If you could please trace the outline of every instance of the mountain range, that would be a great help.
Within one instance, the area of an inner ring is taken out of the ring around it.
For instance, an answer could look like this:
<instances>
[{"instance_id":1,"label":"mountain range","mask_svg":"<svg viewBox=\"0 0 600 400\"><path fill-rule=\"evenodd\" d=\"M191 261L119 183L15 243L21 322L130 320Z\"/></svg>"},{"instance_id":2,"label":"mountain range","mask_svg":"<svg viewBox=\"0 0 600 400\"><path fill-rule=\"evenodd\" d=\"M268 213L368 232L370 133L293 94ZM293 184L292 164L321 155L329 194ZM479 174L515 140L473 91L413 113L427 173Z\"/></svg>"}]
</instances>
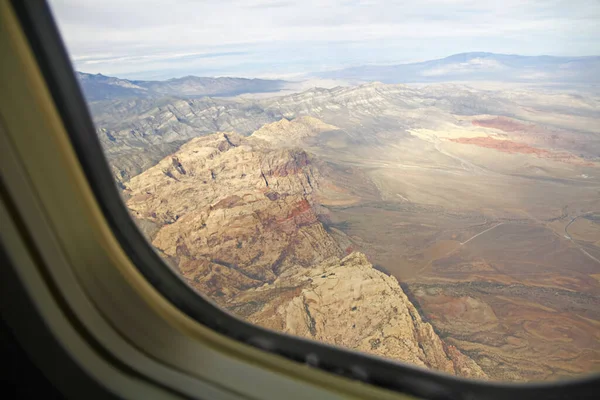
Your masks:
<instances>
[{"instance_id":1,"label":"mountain range","mask_svg":"<svg viewBox=\"0 0 600 400\"><path fill-rule=\"evenodd\" d=\"M579 57L529 56L473 52L453 55L446 58L415 63L384 66L372 65L359 66L339 70L306 74L303 79L308 82L315 79L327 79L330 86L335 86L336 80L343 86L349 83L362 83L375 81L385 83L426 83L460 81L493 81L531 83L576 84L596 85L600 83L600 56ZM252 79L229 77L206 77L188 76L161 81L145 80L131 80L97 74L77 72L77 77L88 101L94 101L124 98L154 98L166 96L176 96L189 98L200 97L228 97L243 94L270 93L297 91L306 89L306 85L284 80Z\"/></svg>"},{"instance_id":2,"label":"mountain range","mask_svg":"<svg viewBox=\"0 0 600 400\"><path fill-rule=\"evenodd\" d=\"M169 95L191 97L216 96L233 96L245 93L255 93L276 92L283 88L286 82L281 80L270 80L224 77L217 78L189 76L162 81L130 80L107 76L100 74L92 74L77 72L77 77L88 101L92 101L121 98L159 97Z\"/></svg>"},{"instance_id":3,"label":"mountain range","mask_svg":"<svg viewBox=\"0 0 600 400\"><path fill-rule=\"evenodd\" d=\"M365 81L379 81L385 83L404 83L482 80L532 83L539 82L568 83L600 83L600 56L578 57L532 56L498 54L482 52L472 52L452 55L445 58L414 63L384 66L370 65L360 66L333 71L324 72L315 74L320 78Z\"/></svg>"},{"instance_id":4,"label":"mountain range","mask_svg":"<svg viewBox=\"0 0 600 400\"><path fill-rule=\"evenodd\" d=\"M546 113L570 114L575 112L597 117L594 102L571 95L556 100L552 95L542 97L532 92L494 91L478 90L455 84L437 84L419 88L402 85L388 85L377 82L353 87L340 87L329 89L315 88L301 93L264 99L250 100L245 99L199 98L190 99L170 97L156 98L119 99L89 103L99 135L118 182L124 182L152 165L190 139L219 131L235 131L244 135L250 134L267 123L309 115L343 128L353 146L385 143L391 136L410 137L409 131L416 128L436 129L447 124L455 125L453 114L466 116L487 114L526 118L540 118L527 110L535 108ZM578 141L567 141L572 133L564 130L561 141L573 151L591 158L600 151L600 139L593 136L583 145ZM556 122L556 129L574 128L572 122L564 123ZM545 146L550 137L541 135L539 139ZM577 129L593 131L593 126L589 125Z\"/></svg>"},{"instance_id":5,"label":"mountain range","mask_svg":"<svg viewBox=\"0 0 600 400\"><path fill-rule=\"evenodd\" d=\"M359 192L371 193L377 190L373 185L356 186L363 179L352 171L339 171L295 146L304 140L339 129L310 116L267 124L246 138L233 132L219 132L190 140L177 151L129 181L123 193L130 211L147 237L167 262L194 288L233 313L255 324L287 333L395 359L465 377L485 379L487 375L472 359L453 346L445 344L409 301L396 279L374 268L364 254L340 247L333 234L323 223L323 204L356 202Z\"/></svg>"}]
</instances>

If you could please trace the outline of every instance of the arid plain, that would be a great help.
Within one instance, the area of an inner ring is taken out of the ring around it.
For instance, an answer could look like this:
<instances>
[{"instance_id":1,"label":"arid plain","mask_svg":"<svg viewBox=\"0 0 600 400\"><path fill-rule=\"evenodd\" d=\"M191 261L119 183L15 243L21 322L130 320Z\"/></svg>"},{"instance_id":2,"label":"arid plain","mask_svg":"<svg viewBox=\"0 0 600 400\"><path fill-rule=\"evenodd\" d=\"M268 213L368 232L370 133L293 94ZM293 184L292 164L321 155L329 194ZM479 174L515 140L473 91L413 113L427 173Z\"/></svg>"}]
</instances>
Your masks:
<instances>
[{"instance_id":1,"label":"arid plain","mask_svg":"<svg viewBox=\"0 0 600 400\"><path fill-rule=\"evenodd\" d=\"M535 93L527 92L528 106L520 111L517 118L490 115L454 116L454 121L427 129L407 129L409 135L391 140L389 131L381 144L353 146L350 138L341 131L319 137L311 150L327 159L362 170L378 188L379 200L363 200L353 205L328 205L329 228L343 236L352 250L364 251L376 266L399 279L411 299L441 336L470 356L493 378L503 380L540 380L557 379L598 369L600 357L600 290L598 275L600 268L600 173L598 138L599 119L592 118L581 132L567 128L574 116L536 110ZM539 94L539 105L557 109L573 104L567 95ZM589 137L597 141L582 154Z\"/></svg>"}]
</instances>

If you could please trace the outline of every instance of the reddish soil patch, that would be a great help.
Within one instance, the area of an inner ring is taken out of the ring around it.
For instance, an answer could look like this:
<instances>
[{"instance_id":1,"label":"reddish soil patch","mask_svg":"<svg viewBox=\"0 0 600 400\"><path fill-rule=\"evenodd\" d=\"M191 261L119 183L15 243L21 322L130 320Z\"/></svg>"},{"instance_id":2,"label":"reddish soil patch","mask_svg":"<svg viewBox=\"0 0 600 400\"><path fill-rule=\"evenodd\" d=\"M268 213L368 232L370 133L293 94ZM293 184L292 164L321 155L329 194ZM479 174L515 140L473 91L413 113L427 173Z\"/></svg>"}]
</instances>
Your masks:
<instances>
[{"instance_id":1,"label":"reddish soil patch","mask_svg":"<svg viewBox=\"0 0 600 400\"><path fill-rule=\"evenodd\" d=\"M286 218L277 220L278 223L283 224L293 222L293 226L299 227L309 225L317 222L317 218L309 202L305 199L295 205L289 212Z\"/></svg>"},{"instance_id":2,"label":"reddish soil patch","mask_svg":"<svg viewBox=\"0 0 600 400\"><path fill-rule=\"evenodd\" d=\"M536 126L520 123L505 117L496 117L496 118L481 120L473 120L472 123L473 125L478 126L489 128L497 129L501 130L505 132L510 132L530 130Z\"/></svg>"},{"instance_id":3,"label":"reddish soil patch","mask_svg":"<svg viewBox=\"0 0 600 400\"><path fill-rule=\"evenodd\" d=\"M450 140L458 143L475 145L481 147L489 148L508 153L512 153L533 154L544 157L549 157L552 153L546 150L535 148L523 143L514 142L509 140L500 140L487 137L474 137L470 138L462 137L464 138L450 139Z\"/></svg>"},{"instance_id":4,"label":"reddish soil patch","mask_svg":"<svg viewBox=\"0 0 600 400\"><path fill-rule=\"evenodd\" d=\"M304 199L297 203L294 207L289 214L287 218L290 219L302 214L311 209L310 203L305 199Z\"/></svg>"},{"instance_id":5,"label":"reddish soil patch","mask_svg":"<svg viewBox=\"0 0 600 400\"><path fill-rule=\"evenodd\" d=\"M269 171L269 176L283 177L299 173L302 169L310 164L310 162L307 153L303 151L299 151L290 155L292 159L282 164L276 166Z\"/></svg>"},{"instance_id":6,"label":"reddish soil patch","mask_svg":"<svg viewBox=\"0 0 600 400\"><path fill-rule=\"evenodd\" d=\"M590 162L587 162L572 154L565 152L555 152L530 146L528 144L516 142L509 140L500 140L489 137L474 137L470 138L462 137L464 138L450 139L450 141L463 144L475 145L481 147L488 148L507 153L531 154L541 158L545 158L560 162L580 165L593 166L594 164Z\"/></svg>"}]
</instances>

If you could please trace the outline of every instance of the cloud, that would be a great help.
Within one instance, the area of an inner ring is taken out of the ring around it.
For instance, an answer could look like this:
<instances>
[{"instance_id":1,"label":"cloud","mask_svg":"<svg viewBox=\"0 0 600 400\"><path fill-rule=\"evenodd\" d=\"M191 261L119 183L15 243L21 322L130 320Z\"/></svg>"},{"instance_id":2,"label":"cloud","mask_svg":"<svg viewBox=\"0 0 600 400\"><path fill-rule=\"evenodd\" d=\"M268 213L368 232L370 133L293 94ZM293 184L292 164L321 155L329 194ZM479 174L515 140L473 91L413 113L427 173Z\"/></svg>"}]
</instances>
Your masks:
<instances>
[{"instance_id":1,"label":"cloud","mask_svg":"<svg viewBox=\"0 0 600 400\"><path fill-rule=\"evenodd\" d=\"M118 56L107 54L94 54L85 56L73 57L74 61L83 66L98 64L107 64L109 65L118 63L129 64L134 64L142 62L171 61L169 62L182 62L189 59L197 59L214 58L227 57L247 54L247 52L237 51L230 52L203 53L201 52L181 53L167 53L144 55Z\"/></svg>"},{"instance_id":2,"label":"cloud","mask_svg":"<svg viewBox=\"0 0 600 400\"><path fill-rule=\"evenodd\" d=\"M270 0L259 1L251 2L243 7L250 9L257 9L278 8L289 7L294 5L293 1Z\"/></svg>"},{"instance_id":3,"label":"cloud","mask_svg":"<svg viewBox=\"0 0 600 400\"><path fill-rule=\"evenodd\" d=\"M177 0L49 0L75 65L84 71L144 77L149 74L171 76L181 73L248 74L298 73L309 68L324 68L441 57L454 53L475 50L524 54L586 55L600 54L600 44L594 39L600 36L600 3L596 0L541 0L524 2L520 0L452 0L391 1L369 0L307 0L300 2L280 0L207 0L203 1Z\"/></svg>"}]
</instances>

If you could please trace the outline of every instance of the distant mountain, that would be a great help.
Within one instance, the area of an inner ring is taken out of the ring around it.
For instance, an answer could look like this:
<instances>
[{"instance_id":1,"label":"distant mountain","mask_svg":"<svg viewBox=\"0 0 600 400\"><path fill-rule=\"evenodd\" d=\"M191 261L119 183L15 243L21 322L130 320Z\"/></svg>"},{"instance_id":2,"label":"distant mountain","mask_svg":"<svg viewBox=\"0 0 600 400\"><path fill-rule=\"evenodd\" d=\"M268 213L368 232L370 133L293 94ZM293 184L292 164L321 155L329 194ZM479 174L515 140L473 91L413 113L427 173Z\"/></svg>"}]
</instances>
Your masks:
<instances>
[{"instance_id":1,"label":"distant mountain","mask_svg":"<svg viewBox=\"0 0 600 400\"><path fill-rule=\"evenodd\" d=\"M386 66L362 66L327 72L317 74L320 78L365 81L379 81L385 83L405 83L484 80L520 82L592 83L600 84L600 56L577 57L531 56L511 55L477 52L457 54L441 59L415 63Z\"/></svg>"},{"instance_id":2,"label":"distant mountain","mask_svg":"<svg viewBox=\"0 0 600 400\"><path fill-rule=\"evenodd\" d=\"M398 136L415 127L415 121L422 119L432 121L438 113L457 113L463 115L491 114L495 111L507 115L513 115L515 107L511 102L491 94L485 94L454 84L434 85L424 88L413 88L401 85L389 85L371 83L356 87L318 88L286 96L255 100L239 99L200 98L192 99L161 97L122 99L94 102L90 107L98 130L98 134L117 180L123 183L148 168L192 138L216 132L236 132L243 135L249 135L268 123L304 116L311 116L343 129L354 143L363 145L380 142L379 135L392 134ZM426 117L415 117L420 113L426 113Z\"/></svg>"},{"instance_id":3,"label":"distant mountain","mask_svg":"<svg viewBox=\"0 0 600 400\"><path fill-rule=\"evenodd\" d=\"M595 91L515 89L485 90L454 83L408 85L371 82L356 87L316 88L286 96L225 98L135 98L93 102L90 107L98 127L98 133L127 208L156 251L190 286L247 322L282 332L465 377L511 382L552 380L580 376L600 367L597 355L589 345L598 335L600 287L590 274L598 268L600 225L596 225L600 185L600 98Z\"/></svg>"},{"instance_id":4,"label":"distant mountain","mask_svg":"<svg viewBox=\"0 0 600 400\"><path fill-rule=\"evenodd\" d=\"M232 96L247 93L263 93L280 91L288 82L281 80L273 80L234 78L226 77L216 78L189 76L161 81L130 80L107 76L100 74L92 74L77 72L77 76L87 99L91 101L112 99L150 97L175 96L195 97L212 96L218 97L225 96Z\"/></svg>"},{"instance_id":5,"label":"distant mountain","mask_svg":"<svg viewBox=\"0 0 600 400\"><path fill-rule=\"evenodd\" d=\"M137 85L128 80L105 76L101 74L90 74L78 72L76 74L85 95L88 100L101 100L121 98L132 97L143 97L149 95L148 89Z\"/></svg>"}]
</instances>

